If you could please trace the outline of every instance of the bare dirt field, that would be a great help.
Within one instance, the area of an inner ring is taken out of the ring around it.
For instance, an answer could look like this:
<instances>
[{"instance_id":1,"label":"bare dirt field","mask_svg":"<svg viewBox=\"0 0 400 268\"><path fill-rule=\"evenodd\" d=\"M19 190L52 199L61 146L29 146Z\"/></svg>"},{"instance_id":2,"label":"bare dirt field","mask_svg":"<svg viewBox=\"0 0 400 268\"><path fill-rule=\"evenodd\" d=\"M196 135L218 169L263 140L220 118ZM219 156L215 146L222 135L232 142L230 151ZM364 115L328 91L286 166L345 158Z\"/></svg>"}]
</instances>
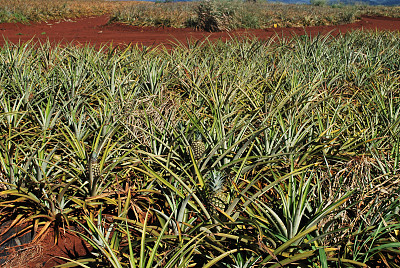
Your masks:
<instances>
[{"instance_id":1,"label":"bare dirt field","mask_svg":"<svg viewBox=\"0 0 400 268\"><path fill-rule=\"evenodd\" d=\"M230 32L209 33L192 29L171 28L139 27L131 26L118 23L108 24L109 16L104 16L83 18L70 20L54 21L27 24L15 23L6 23L0 24L0 45L4 45L5 40L15 43L31 40L36 41L40 40L42 41L49 40L54 44L65 44L72 43L77 45L89 44L99 46L106 44L111 44L115 46L134 44L149 46L162 44L168 46L173 42L180 42L185 43L189 40L203 40L207 38L211 40L220 39L224 40L228 39L232 36L242 36L255 37L261 40L265 40L277 34L281 36L289 36L293 34L302 35L306 33L312 36L319 34L327 34L331 31L333 35L357 29L368 30L391 31L400 31L400 18L372 17L364 17L359 21L350 24L331 26L322 26L290 28L281 28L235 30Z\"/></svg>"}]
</instances>

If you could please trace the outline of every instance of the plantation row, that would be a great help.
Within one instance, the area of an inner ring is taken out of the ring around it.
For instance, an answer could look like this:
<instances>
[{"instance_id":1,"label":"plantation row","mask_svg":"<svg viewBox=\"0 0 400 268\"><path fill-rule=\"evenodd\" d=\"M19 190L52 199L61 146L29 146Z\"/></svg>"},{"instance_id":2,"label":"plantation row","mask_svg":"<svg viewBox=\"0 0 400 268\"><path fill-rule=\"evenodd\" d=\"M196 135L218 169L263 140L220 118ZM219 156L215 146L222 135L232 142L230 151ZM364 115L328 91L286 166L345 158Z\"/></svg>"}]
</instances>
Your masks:
<instances>
[{"instance_id":1,"label":"plantation row","mask_svg":"<svg viewBox=\"0 0 400 268\"><path fill-rule=\"evenodd\" d=\"M86 0L0 0L0 23L7 22L18 22L29 23L33 21L43 21L67 19L86 16L96 16L110 14L110 22L121 22L137 26L174 27L189 27L209 31L232 30L242 28L299 27L325 25L336 25L350 23L360 19L362 15L377 16L400 17L400 7L371 6L359 4L352 5L336 4L319 6L315 5L292 5L262 1L246 2L234 0L219 0L192 2L158 3L151 2ZM324 3L324 0L318 0L314 3Z\"/></svg>"},{"instance_id":2,"label":"plantation row","mask_svg":"<svg viewBox=\"0 0 400 268\"><path fill-rule=\"evenodd\" d=\"M173 49L128 47L120 50L104 47L99 51L91 47L52 47L48 44L5 45L0 51L0 181L1 221L13 220L15 225L31 222L38 237L51 228L55 229L55 241L64 229L75 226L80 236L94 246L92 257L76 261L88 266L117 267L258 267L279 267L290 264L306 267L357 267L386 262L396 267L399 241L399 123L400 33L354 32L337 38L300 36L290 39L274 38L266 42L234 39L226 42L177 44Z\"/></svg>"},{"instance_id":3,"label":"plantation row","mask_svg":"<svg viewBox=\"0 0 400 268\"><path fill-rule=\"evenodd\" d=\"M133 1L125 2L112 2L100 0L0 0L0 23L11 22L16 22L29 23L33 21L41 21L52 20L69 19L78 17L103 15L111 12L115 9L124 6L137 4Z\"/></svg>"},{"instance_id":4,"label":"plantation row","mask_svg":"<svg viewBox=\"0 0 400 268\"><path fill-rule=\"evenodd\" d=\"M360 19L362 15L376 16L400 17L400 6L395 6L391 7L360 5L346 5L340 4L317 6L303 4L287 4L259 1L214 0L207 1L176 3L147 3L116 7L111 15L111 22L121 22L137 26L175 27L179 28L184 27L189 27L209 31L227 31L241 28L260 29L276 27L300 27L326 25L335 25L352 23Z\"/></svg>"}]
</instances>

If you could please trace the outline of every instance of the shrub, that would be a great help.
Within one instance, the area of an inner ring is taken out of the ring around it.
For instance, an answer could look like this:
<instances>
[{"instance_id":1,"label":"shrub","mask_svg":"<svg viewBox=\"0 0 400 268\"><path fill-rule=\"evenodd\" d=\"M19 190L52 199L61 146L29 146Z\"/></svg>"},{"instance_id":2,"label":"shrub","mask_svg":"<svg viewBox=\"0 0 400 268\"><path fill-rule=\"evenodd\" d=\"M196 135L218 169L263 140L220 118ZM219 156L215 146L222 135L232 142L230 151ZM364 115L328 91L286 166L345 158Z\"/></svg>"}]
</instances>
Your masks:
<instances>
[{"instance_id":1,"label":"shrub","mask_svg":"<svg viewBox=\"0 0 400 268\"><path fill-rule=\"evenodd\" d=\"M204 0L206 1L201 1L195 10L197 17L197 24L196 28L211 32L216 32L224 30L230 30L229 26L231 21L234 14L234 10L226 4L222 2L218 2L210 0Z\"/></svg>"},{"instance_id":2,"label":"shrub","mask_svg":"<svg viewBox=\"0 0 400 268\"><path fill-rule=\"evenodd\" d=\"M328 0L310 0L310 4L316 6L326 6L328 4Z\"/></svg>"}]
</instances>

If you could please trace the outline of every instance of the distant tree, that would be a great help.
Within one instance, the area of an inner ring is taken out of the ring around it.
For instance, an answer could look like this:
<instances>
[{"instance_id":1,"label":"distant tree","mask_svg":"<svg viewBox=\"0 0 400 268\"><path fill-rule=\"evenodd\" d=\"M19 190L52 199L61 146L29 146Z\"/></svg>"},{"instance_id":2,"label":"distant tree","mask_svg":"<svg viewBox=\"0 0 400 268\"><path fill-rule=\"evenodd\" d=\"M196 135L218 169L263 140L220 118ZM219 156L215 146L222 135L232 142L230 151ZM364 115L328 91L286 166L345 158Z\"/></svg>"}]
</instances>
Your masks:
<instances>
[{"instance_id":1,"label":"distant tree","mask_svg":"<svg viewBox=\"0 0 400 268\"><path fill-rule=\"evenodd\" d=\"M328 5L328 0L310 0L310 4L316 6L324 6Z\"/></svg>"}]
</instances>

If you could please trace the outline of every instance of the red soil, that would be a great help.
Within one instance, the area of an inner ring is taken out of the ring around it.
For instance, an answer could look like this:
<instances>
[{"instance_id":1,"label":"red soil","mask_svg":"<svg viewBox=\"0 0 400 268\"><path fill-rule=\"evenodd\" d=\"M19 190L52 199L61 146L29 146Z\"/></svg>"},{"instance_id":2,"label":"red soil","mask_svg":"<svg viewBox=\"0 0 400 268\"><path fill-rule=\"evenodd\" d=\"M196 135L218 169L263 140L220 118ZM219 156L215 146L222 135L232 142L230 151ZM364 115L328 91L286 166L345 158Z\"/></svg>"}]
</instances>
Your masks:
<instances>
[{"instance_id":1,"label":"red soil","mask_svg":"<svg viewBox=\"0 0 400 268\"><path fill-rule=\"evenodd\" d=\"M39 40L44 41L48 39L53 43L59 43L90 44L98 46L105 44L111 44L114 46L126 45L131 43L148 46L163 44L169 46L173 42L179 41L185 44L188 39L201 40L208 38L211 40L220 39L224 40L228 39L232 36L244 36L255 37L261 40L265 40L276 34L280 35L289 36L293 34L301 35L306 33L313 36L317 34L326 34L332 31L332 34L344 33L348 31L357 29L370 30L400 31L400 18L374 17L363 17L360 21L349 24L333 26L318 26L302 28L272 28L261 30L238 30L229 32L210 33L188 29L141 27L130 26L118 23L108 24L109 17L106 15L98 17L92 17L77 19L26 24L16 23L6 23L0 24L0 35L4 36L0 40L0 46L4 45L6 39L13 43L24 42L32 39L35 41Z\"/></svg>"},{"instance_id":2,"label":"red soil","mask_svg":"<svg viewBox=\"0 0 400 268\"><path fill-rule=\"evenodd\" d=\"M57 244L55 244L53 231L51 230L44 235L40 237L37 241L24 244L20 246L8 247L2 251L3 255L2 267L7 268L50 268L67 262L64 258L72 260L76 260L80 258L91 258L90 253L91 247L75 234L71 231L67 231L62 233ZM4 238L0 238L1 241Z\"/></svg>"}]
</instances>

